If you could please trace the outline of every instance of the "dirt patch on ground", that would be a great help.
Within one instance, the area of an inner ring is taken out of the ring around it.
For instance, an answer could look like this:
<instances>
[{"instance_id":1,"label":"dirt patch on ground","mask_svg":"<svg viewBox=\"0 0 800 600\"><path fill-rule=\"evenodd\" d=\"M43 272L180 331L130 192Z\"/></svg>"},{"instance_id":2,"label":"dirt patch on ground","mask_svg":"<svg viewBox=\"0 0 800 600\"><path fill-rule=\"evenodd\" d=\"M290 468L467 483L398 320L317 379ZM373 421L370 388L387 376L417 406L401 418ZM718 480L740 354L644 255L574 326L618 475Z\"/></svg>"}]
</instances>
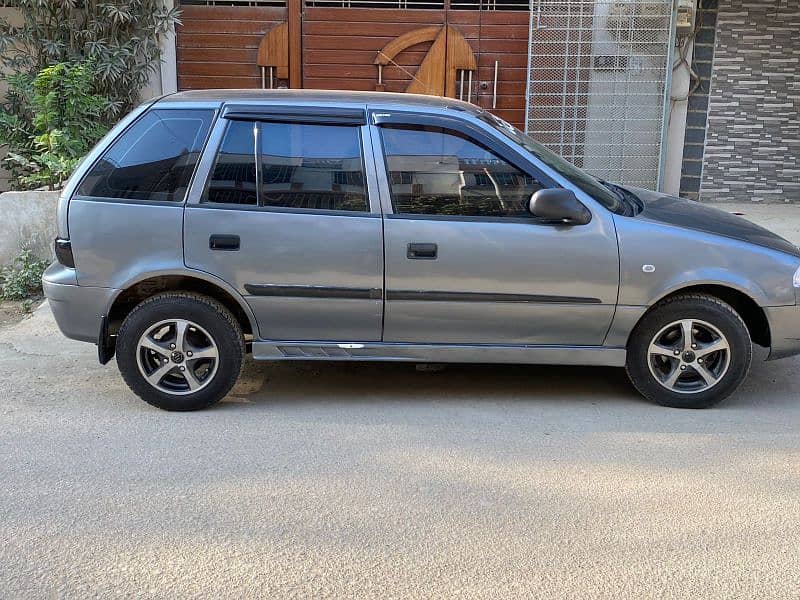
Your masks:
<instances>
[{"instance_id":1,"label":"dirt patch on ground","mask_svg":"<svg viewBox=\"0 0 800 600\"><path fill-rule=\"evenodd\" d=\"M0 300L0 330L15 324L24 319L30 316L31 312L41 303L41 299L37 298L25 301L9 300Z\"/></svg>"}]
</instances>

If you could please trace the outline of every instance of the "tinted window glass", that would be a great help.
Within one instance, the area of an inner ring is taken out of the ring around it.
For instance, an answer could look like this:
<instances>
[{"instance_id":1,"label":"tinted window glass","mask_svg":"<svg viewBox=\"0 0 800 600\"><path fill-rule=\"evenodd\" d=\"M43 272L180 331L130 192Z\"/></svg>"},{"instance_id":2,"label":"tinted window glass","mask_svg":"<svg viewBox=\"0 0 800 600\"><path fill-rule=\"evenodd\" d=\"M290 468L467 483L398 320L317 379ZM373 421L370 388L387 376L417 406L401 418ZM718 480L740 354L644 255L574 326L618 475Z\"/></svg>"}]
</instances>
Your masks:
<instances>
[{"instance_id":1,"label":"tinted window glass","mask_svg":"<svg viewBox=\"0 0 800 600\"><path fill-rule=\"evenodd\" d=\"M610 210L618 214L626 214L626 207L624 201L619 197L605 184L567 161L512 125L486 111L482 111L478 116L482 120L533 154L540 160L568 179L582 190L600 202Z\"/></svg>"},{"instance_id":2,"label":"tinted window glass","mask_svg":"<svg viewBox=\"0 0 800 600\"><path fill-rule=\"evenodd\" d=\"M207 135L214 112L203 110L163 110L148 111L116 140L109 149L93 167L81 183L77 192L80 196L158 201L183 201L188 184Z\"/></svg>"},{"instance_id":3,"label":"tinted window glass","mask_svg":"<svg viewBox=\"0 0 800 600\"><path fill-rule=\"evenodd\" d=\"M228 126L214 165L204 200L210 202L235 204L256 205L257 201L255 146L257 123L242 121L231 121Z\"/></svg>"},{"instance_id":4,"label":"tinted window glass","mask_svg":"<svg viewBox=\"0 0 800 600\"><path fill-rule=\"evenodd\" d=\"M329 126L289 123L262 123L261 128L261 164L262 168L261 205L294 208L357 211L368 211L365 188L359 129L349 126Z\"/></svg>"},{"instance_id":5,"label":"tinted window glass","mask_svg":"<svg viewBox=\"0 0 800 600\"><path fill-rule=\"evenodd\" d=\"M503 217L532 217L525 207L532 194L545 186L529 175L521 171L490 151L457 132L435 128L383 128L382 135L395 213Z\"/></svg>"}]
</instances>

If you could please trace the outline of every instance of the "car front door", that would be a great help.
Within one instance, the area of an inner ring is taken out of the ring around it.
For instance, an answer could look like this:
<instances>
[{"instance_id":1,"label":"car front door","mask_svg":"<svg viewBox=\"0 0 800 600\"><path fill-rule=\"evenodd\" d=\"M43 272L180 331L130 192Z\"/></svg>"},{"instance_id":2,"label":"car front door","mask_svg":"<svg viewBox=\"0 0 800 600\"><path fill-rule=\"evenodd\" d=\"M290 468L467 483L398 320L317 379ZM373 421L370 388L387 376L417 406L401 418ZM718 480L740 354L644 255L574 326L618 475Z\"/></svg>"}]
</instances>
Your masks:
<instances>
[{"instance_id":1,"label":"car front door","mask_svg":"<svg viewBox=\"0 0 800 600\"><path fill-rule=\"evenodd\" d=\"M188 267L205 271L225 280L241 293L256 315L260 339L307 341L380 341L382 326L383 249L381 217L373 169L366 171L362 139L366 132L364 110L265 106L260 108L227 106L213 133L198 172L207 174L205 182L194 186L185 212L184 231L185 260Z\"/></svg>"},{"instance_id":2,"label":"car front door","mask_svg":"<svg viewBox=\"0 0 800 600\"><path fill-rule=\"evenodd\" d=\"M618 288L618 251L612 216L593 206L591 222L577 227L540 222L526 211L527 201L536 190L557 186L554 180L511 147L470 122L459 118L386 111L371 113L377 131L373 137L384 211L386 297L383 340L389 342L464 344L596 346L603 343L615 310Z\"/></svg>"}]
</instances>

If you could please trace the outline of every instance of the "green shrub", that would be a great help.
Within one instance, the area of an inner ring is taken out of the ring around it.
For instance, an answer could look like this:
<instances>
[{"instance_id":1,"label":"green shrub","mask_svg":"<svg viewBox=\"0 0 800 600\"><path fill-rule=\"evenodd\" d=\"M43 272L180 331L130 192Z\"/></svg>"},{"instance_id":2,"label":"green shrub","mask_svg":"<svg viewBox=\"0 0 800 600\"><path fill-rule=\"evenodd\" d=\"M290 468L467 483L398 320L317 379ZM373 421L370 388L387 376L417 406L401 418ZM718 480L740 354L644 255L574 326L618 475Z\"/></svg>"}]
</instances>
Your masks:
<instances>
[{"instance_id":1,"label":"green shrub","mask_svg":"<svg viewBox=\"0 0 800 600\"><path fill-rule=\"evenodd\" d=\"M8 265L0 269L0 298L6 300L23 300L42 295L43 291L41 282L42 274L49 264L49 261L38 258L28 249L23 249L17 257Z\"/></svg>"},{"instance_id":2,"label":"green shrub","mask_svg":"<svg viewBox=\"0 0 800 600\"><path fill-rule=\"evenodd\" d=\"M13 6L20 21L14 23L0 16L0 78L11 88L0 108L0 145L7 145L12 153L5 165L11 172L14 185L21 188L60 185L70 173L79 155L90 148L102 133L139 102L141 92L160 63L162 38L179 23L179 11L158 0L0 0L0 6ZM59 117L84 116L66 127ZM43 117L35 103L38 97L49 109ZM59 81L59 75L67 76L67 81ZM41 89L37 91L35 82L38 78Z\"/></svg>"},{"instance_id":3,"label":"green shrub","mask_svg":"<svg viewBox=\"0 0 800 600\"><path fill-rule=\"evenodd\" d=\"M161 0L14 0L13 4L22 20L17 24L0 17L0 71L6 73L34 74L51 65L59 63L91 63L94 67L94 80L91 90L107 98L108 124L115 122L138 102L140 92L147 83L151 74L159 67L161 55L160 43L164 35L173 30L179 22L180 11L169 7Z\"/></svg>"},{"instance_id":4,"label":"green shrub","mask_svg":"<svg viewBox=\"0 0 800 600\"><path fill-rule=\"evenodd\" d=\"M103 113L107 99L101 95L91 93L93 82L92 67L88 65L59 63L44 69L34 76L19 74L9 77L9 95L15 108L0 110L0 142L8 146L8 153L2 164L11 173L17 187L32 188L44 186L54 189L61 186L71 174L77 164L107 130L103 122Z\"/></svg>"}]
</instances>

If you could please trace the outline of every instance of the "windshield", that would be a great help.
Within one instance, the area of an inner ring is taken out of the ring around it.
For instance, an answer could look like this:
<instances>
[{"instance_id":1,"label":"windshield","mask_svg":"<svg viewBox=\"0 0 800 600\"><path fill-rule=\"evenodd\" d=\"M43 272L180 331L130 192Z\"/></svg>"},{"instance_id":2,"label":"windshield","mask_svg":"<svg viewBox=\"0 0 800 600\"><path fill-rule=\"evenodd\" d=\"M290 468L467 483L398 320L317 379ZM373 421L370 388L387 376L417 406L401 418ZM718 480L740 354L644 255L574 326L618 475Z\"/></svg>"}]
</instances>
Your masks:
<instances>
[{"instance_id":1,"label":"windshield","mask_svg":"<svg viewBox=\"0 0 800 600\"><path fill-rule=\"evenodd\" d=\"M540 160L560 174L611 211L618 214L626 214L630 210L623 194L616 186L605 184L596 178L583 171L512 125L486 111L483 111L477 116L483 121L536 156Z\"/></svg>"}]
</instances>

